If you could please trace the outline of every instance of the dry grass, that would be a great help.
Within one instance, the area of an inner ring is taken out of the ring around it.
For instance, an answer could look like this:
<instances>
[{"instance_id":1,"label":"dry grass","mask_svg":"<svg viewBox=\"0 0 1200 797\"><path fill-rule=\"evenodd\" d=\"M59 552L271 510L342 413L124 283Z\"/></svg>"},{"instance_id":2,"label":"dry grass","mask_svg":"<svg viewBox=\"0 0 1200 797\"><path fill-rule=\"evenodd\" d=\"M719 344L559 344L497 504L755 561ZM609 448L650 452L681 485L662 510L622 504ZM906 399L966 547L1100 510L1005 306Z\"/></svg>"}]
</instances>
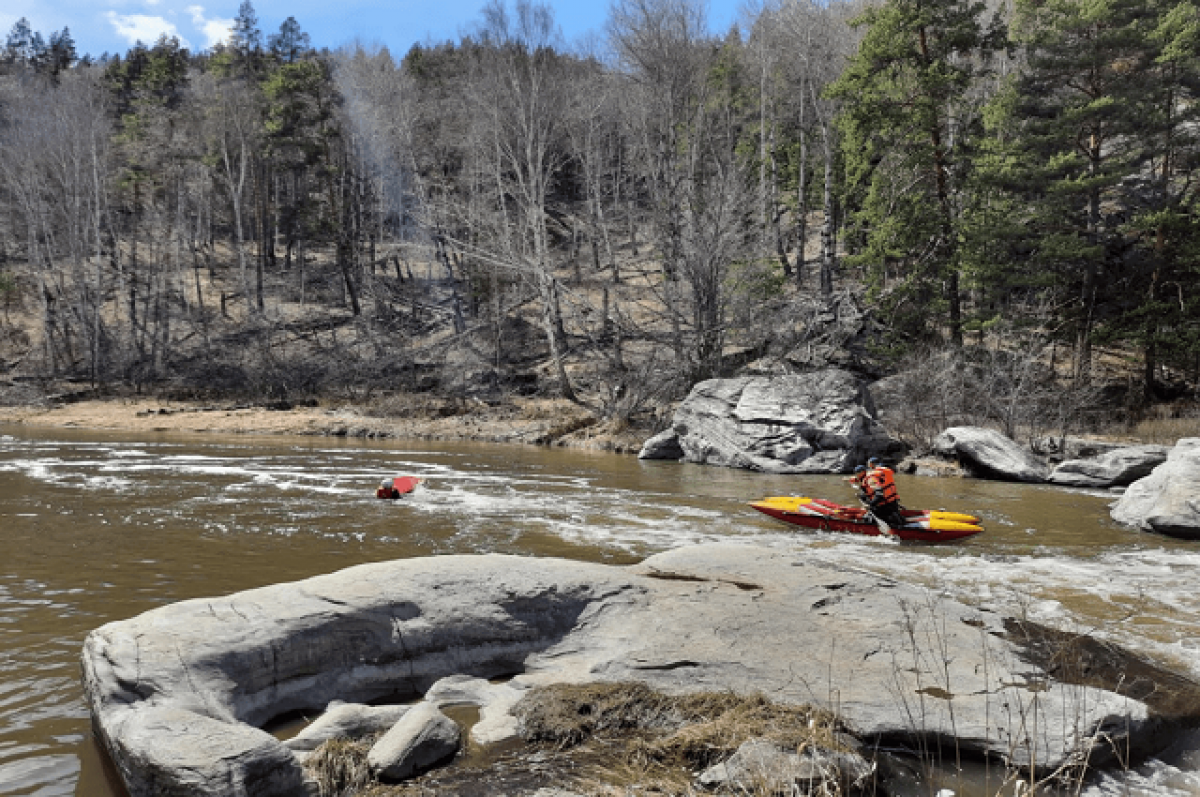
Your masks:
<instances>
[{"instance_id":1,"label":"dry grass","mask_svg":"<svg viewBox=\"0 0 1200 797\"><path fill-rule=\"evenodd\" d=\"M314 751L305 762L305 769L316 779L321 797L352 797L363 793L374 781L367 763L367 755L375 739L352 740L344 739L333 739L324 743Z\"/></svg>"},{"instance_id":2,"label":"dry grass","mask_svg":"<svg viewBox=\"0 0 1200 797\"><path fill-rule=\"evenodd\" d=\"M1158 416L1145 419L1137 423L1131 433L1134 438L1144 443L1152 444L1173 445L1181 438L1200 437L1200 410L1193 409L1191 413L1177 417L1171 417L1165 412Z\"/></svg>"},{"instance_id":3,"label":"dry grass","mask_svg":"<svg viewBox=\"0 0 1200 797\"><path fill-rule=\"evenodd\" d=\"M741 696L730 693L701 693L673 697L636 683L579 685L556 685L533 689L515 708L527 746L490 761L483 767L443 767L402 784L384 784L372 781L365 765L370 742L332 741L317 749L306 766L319 783L321 797L479 797L496 794L530 794L544 786L555 786L586 795L677 795L681 797L699 794L696 773L728 758L748 739L765 738L798 752L811 745L842 751L857 744L842 731L832 713L806 706L780 706L761 695ZM823 794L840 794L837 782L831 780Z\"/></svg>"},{"instance_id":4,"label":"dry grass","mask_svg":"<svg viewBox=\"0 0 1200 797\"><path fill-rule=\"evenodd\" d=\"M628 794L630 789L639 794L692 794L695 773L727 759L747 740L763 737L795 751L814 745L833 750L845 750L850 737L844 737L833 713L812 707L778 705L761 695L742 696L731 693L701 693L670 697L637 683L577 685L554 685L534 690L515 707L525 738L562 749L584 744L588 749L588 761L578 787L586 794Z\"/></svg>"}]
</instances>

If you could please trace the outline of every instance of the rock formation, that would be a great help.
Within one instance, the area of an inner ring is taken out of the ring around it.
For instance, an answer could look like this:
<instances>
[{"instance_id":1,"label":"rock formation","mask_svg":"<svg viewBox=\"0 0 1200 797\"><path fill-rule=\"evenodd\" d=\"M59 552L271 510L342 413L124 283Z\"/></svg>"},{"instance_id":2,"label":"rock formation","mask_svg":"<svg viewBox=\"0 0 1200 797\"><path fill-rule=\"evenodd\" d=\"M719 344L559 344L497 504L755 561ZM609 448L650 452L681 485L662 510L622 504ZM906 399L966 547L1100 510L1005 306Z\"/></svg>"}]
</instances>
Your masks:
<instances>
[{"instance_id":1,"label":"rock formation","mask_svg":"<svg viewBox=\"0 0 1200 797\"><path fill-rule=\"evenodd\" d=\"M1166 461L1168 448L1159 445L1120 446L1094 457L1066 460L1054 468L1047 478L1048 482L1065 486L1080 487L1105 488L1116 486L1126 486L1150 474L1154 468Z\"/></svg>"},{"instance_id":2,"label":"rock formation","mask_svg":"<svg viewBox=\"0 0 1200 797\"><path fill-rule=\"evenodd\" d=\"M325 742L337 738L357 739L368 735L385 733L410 710L404 705L371 706L333 701L327 707L324 713L295 736L284 742L285 746L299 754L311 752Z\"/></svg>"},{"instance_id":3,"label":"rock formation","mask_svg":"<svg viewBox=\"0 0 1200 797\"><path fill-rule=\"evenodd\" d=\"M409 711L372 746L368 753L367 762L377 779L385 781L399 781L420 773L453 756L458 751L461 733L457 724L446 716L432 703L422 702Z\"/></svg>"},{"instance_id":4,"label":"rock formation","mask_svg":"<svg viewBox=\"0 0 1200 797\"><path fill-rule=\"evenodd\" d=\"M1041 482L1045 480L1048 470L1044 464L1027 449L994 430L980 427L952 427L942 432L933 442L933 452L941 456L955 458L972 476L1006 481Z\"/></svg>"},{"instance_id":5,"label":"rock formation","mask_svg":"<svg viewBox=\"0 0 1200 797\"><path fill-rule=\"evenodd\" d=\"M1157 467L1147 476L1133 483L1114 505L1111 511L1112 517L1119 522L1166 535L1186 539L1200 539L1200 496L1196 486L1200 473L1200 438L1184 438L1168 451L1166 461Z\"/></svg>"},{"instance_id":6,"label":"rock formation","mask_svg":"<svg viewBox=\"0 0 1200 797\"><path fill-rule=\"evenodd\" d=\"M843 473L872 456L893 457L905 448L875 421L873 405L864 383L848 372L833 368L801 375L707 380L696 385L677 409L670 428L647 442L639 456L643 459L682 458L689 462L747 469L771 473Z\"/></svg>"},{"instance_id":7,"label":"rock formation","mask_svg":"<svg viewBox=\"0 0 1200 797\"><path fill-rule=\"evenodd\" d=\"M132 796L247 794L263 797L302 794L302 770L294 752L259 728L273 718L299 710L318 710L334 699L365 703L429 697L428 704L467 700L480 679L511 675L501 707L523 688L553 682L639 681L665 692L709 691L766 692L777 702L821 705L837 711L857 737L868 740L954 739L958 748L1049 771L1083 750L1100 767L1113 749L1146 753L1197 715L1197 688L1187 679L1142 668L1137 678L1125 677L1134 658L1112 649L1080 671L1053 636L1032 633L1029 626L937 596L921 588L823 562L816 556L735 544L713 544L659 554L634 567L498 555L428 557L363 565L289 584L279 584L217 598L184 601L103 626L89 634L82 653L84 693L98 734ZM431 689L438 679L469 675ZM1155 702L1170 699L1169 715Z\"/></svg>"}]
</instances>

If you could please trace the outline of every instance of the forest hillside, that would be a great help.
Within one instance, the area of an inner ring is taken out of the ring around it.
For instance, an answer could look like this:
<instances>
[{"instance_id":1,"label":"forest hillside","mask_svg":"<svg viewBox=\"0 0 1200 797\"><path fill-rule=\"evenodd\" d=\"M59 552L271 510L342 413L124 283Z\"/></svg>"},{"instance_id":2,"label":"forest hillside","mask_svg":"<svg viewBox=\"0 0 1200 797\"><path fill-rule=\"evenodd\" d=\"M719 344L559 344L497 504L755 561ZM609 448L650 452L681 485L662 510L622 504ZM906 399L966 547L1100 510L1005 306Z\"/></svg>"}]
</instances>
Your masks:
<instances>
[{"instance_id":1,"label":"forest hillside","mask_svg":"<svg viewBox=\"0 0 1200 797\"><path fill-rule=\"evenodd\" d=\"M711 34L698 0L614 0L602 44L589 52L562 42L547 6L490 0L471 36L398 54L357 44L317 51L295 18L266 34L244 0L229 44L194 53L170 38L98 58L76 52L68 29L45 36L18 21L0 54L0 401L12 403L85 395L133 394L264 402L345 401L401 408L414 395L493 406L525 397L557 397L612 425L655 429L697 380L742 373L794 373L835 365L888 385L902 399L909 436L949 423L991 424L1015 436L1115 429L1155 415L1195 417L1200 376L1200 2L1196 0L1021 0L993 5L955 0L770 0L726 34Z\"/></svg>"}]
</instances>

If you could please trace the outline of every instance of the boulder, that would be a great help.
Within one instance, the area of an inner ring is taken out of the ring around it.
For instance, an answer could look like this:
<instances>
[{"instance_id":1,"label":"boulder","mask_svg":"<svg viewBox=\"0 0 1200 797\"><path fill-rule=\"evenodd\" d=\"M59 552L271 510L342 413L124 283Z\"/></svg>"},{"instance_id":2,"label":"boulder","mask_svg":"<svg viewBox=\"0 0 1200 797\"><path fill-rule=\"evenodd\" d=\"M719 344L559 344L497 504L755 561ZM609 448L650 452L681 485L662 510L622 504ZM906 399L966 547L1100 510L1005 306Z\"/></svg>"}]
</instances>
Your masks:
<instances>
[{"instance_id":1,"label":"boulder","mask_svg":"<svg viewBox=\"0 0 1200 797\"><path fill-rule=\"evenodd\" d=\"M942 432L933 442L932 449L935 454L956 459L973 477L1006 481L1043 482L1048 474L1048 468L1028 450L995 430L979 427L952 427Z\"/></svg>"},{"instance_id":2,"label":"boulder","mask_svg":"<svg viewBox=\"0 0 1200 797\"><path fill-rule=\"evenodd\" d=\"M662 431L647 440L643 445L639 454L639 459L648 460L678 460L684 458L685 453L679 442L679 437L673 427Z\"/></svg>"},{"instance_id":3,"label":"boulder","mask_svg":"<svg viewBox=\"0 0 1200 797\"><path fill-rule=\"evenodd\" d=\"M871 456L892 457L904 450L904 445L885 431L875 420L871 396L862 380L843 370L827 369L809 374L708 380L697 384L675 412L671 427L645 443L640 458L682 458L690 462L783 474L847 472Z\"/></svg>"},{"instance_id":4,"label":"boulder","mask_svg":"<svg viewBox=\"0 0 1200 797\"><path fill-rule=\"evenodd\" d=\"M681 547L631 567L499 554L428 557L367 564L293 583L171 604L91 631L82 651L83 687L94 726L131 796L249 794L272 797L303 793L300 763L289 748L259 728L276 717L341 700L360 703L422 696L458 700L476 687L462 679L433 688L445 676L513 677L506 686L517 691L541 684L637 681L670 694L704 691L764 692L783 704L813 704L837 711L855 737L900 744L952 738L958 750L1048 772L1083 754L1097 768L1163 747L1182 725L1200 719L1200 686L1113 647L1077 654L1079 634L1051 635L1030 625L861 570L823 562L819 554L725 543Z\"/></svg>"},{"instance_id":5,"label":"boulder","mask_svg":"<svg viewBox=\"0 0 1200 797\"><path fill-rule=\"evenodd\" d=\"M794 794L797 786L803 787L802 793L825 793L836 794L855 793L875 773L872 765L858 753L832 751L817 747L807 747L800 754L784 749L767 739L752 739L743 743L727 761L715 765L699 775L698 782L707 789L728 788L739 794Z\"/></svg>"},{"instance_id":6,"label":"boulder","mask_svg":"<svg viewBox=\"0 0 1200 797\"><path fill-rule=\"evenodd\" d=\"M1111 509L1111 516L1118 522L1174 537L1186 539L1200 539L1200 494L1196 486L1200 471L1200 438L1184 438L1168 451L1166 461L1157 467L1147 476L1131 484Z\"/></svg>"},{"instance_id":7,"label":"boulder","mask_svg":"<svg viewBox=\"0 0 1200 797\"><path fill-rule=\"evenodd\" d=\"M401 705L372 706L334 701L329 705L324 713L295 736L284 742L284 746L298 753L309 753L327 741L337 738L355 739L387 731L409 710L409 706Z\"/></svg>"},{"instance_id":8,"label":"boulder","mask_svg":"<svg viewBox=\"0 0 1200 797\"><path fill-rule=\"evenodd\" d=\"M1117 447L1092 458L1066 460L1054 468L1047 477L1047 481L1064 486L1102 488L1128 485L1150 474L1153 469L1166 461L1168 448L1156 445Z\"/></svg>"},{"instance_id":9,"label":"boulder","mask_svg":"<svg viewBox=\"0 0 1200 797\"><path fill-rule=\"evenodd\" d=\"M188 797L195 794L215 795L232 792L222 784L254 784L256 794L291 795L305 794L303 774L293 753L267 732L246 724L231 722L231 718L218 710L215 716L206 716L202 698L187 708L176 705L148 706L128 716L112 739L109 751L114 760L139 773L139 781L150 786L134 794L152 794L158 797Z\"/></svg>"},{"instance_id":10,"label":"boulder","mask_svg":"<svg viewBox=\"0 0 1200 797\"><path fill-rule=\"evenodd\" d=\"M457 723L446 716L432 703L422 702L411 709L370 748L367 757L368 766L378 780L394 782L413 777L454 756L459 748L461 734Z\"/></svg>"}]
</instances>

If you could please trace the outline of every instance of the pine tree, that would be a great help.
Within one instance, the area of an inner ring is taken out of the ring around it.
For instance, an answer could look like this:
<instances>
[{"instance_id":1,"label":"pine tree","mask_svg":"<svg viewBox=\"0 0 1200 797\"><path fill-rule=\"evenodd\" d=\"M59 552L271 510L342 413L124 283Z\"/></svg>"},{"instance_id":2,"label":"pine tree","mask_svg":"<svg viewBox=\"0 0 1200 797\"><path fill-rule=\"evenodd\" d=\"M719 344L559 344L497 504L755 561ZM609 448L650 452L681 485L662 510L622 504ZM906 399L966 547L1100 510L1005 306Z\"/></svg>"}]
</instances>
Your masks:
<instances>
[{"instance_id":1,"label":"pine tree","mask_svg":"<svg viewBox=\"0 0 1200 797\"><path fill-rule=\"evenodd\" d=\"M982 26L983 4L964 0L892 0L885 5L870 9L853 23L869 27L859 50L827 94L844 102L839 116L854 235L861 248L847 261L867 267L874 290L903 331L917 338L935 333L930 322L947 324L952 342L962 343L962 315L959 287L961 214L970 169L973 138L979 131L978 108L971 93L1000 41L999 34Z\"/></svg>"},{"instance_id":2,"label":"pine tree","mask_svg":"<svg viewBox=\"0 0 1200 797\"><path fill-rule=\"evenodd\" d=\"M1020 230L1027 267L1052 276L1061 293L1074 297L1068 320L1075 339L1075 374L1085 380L1090 372L1094 329L1112 308L1106 306L1106 286L1131 243L1121 226L1128 209L1122 201L1122 179L1136 172L1144 130L1137 99L1146 89L1152 55L1145 45L1149 17L1143 0L1111 0L1101 3L1082 3L1075 0L1018 0L1014 36L1024 46L1025 66L1004 97L997 128L1006 150L991 177L1019 202L1023 218Z\"/></svg>"},{"instance_id":3,"label":"pine tree","mask_svg":"<svg viewBox=\"0 0 1200 797\"><path fill-rule=\"evenodd\" d=\"M242 0L238 14L235 18L230 37L230 49L241 69L242 74L249 77L258 74L262 53L262 36L257 15L251 0Z\"/></svg>"},{"instance_id":4,"label":"pine tree","mask_svg":"<svg viewBox=\"0 0 1200 797\"><path fill-rule=\"evenodd\" d=\"M289 16L281 25L278 33L272 34L268 37L268 48L282 63L293 63L311 50L311 40L309 35L301 29L299 24L294 17Z\"/></svg>"},{"instance_id":5,"label":"pine tree","mask_svg":"<svg viewBox=\"0 0 1200 797\"><path fill-rule=\"evenodd\" d=\"M1134 189L1125 200L1129 217L1124 232L1135 240L1131 253L1121 261L1121 276L1128 288L1117 293L1124 307L1106 331L1110 337L1137 342L1142 349L1144 369L1143 389L1146 400L1162 398L1157 394L1159 365L1166 361L1186 366L1200 361L1200 297L1184 287L1200 283L1200 109L1200 5L1194 0L1164 0L1150 5L1152 13L1144 44L1151 55L1134 110L1142 132L1136 156L1137 173L1123 181Z\"/></svg>"},{"instance_id":6,"label":"pine tree","mask_svg":"<svg viewBox=\"0 0 1200 797\"><path fill-rule=\"evenodd\" d=\"M8 36L5 49L5 61L32 65L42 56L46 49L44 40L40 33L33 31L27 18L22 17L15 23Z\"/></svg>"},{"instance_id":7,"label":"pine tree","mask_svg":"<svg viewBox=\"0 0 1200 797\"><path fill-rule=\"evenodd\" d=\"M74 41L68 28L64 27L61 32L51 34L49 46L44 54L42 69L56 79L60 73L70 68L78 60Z\"/></svg>"}]
</instances>

